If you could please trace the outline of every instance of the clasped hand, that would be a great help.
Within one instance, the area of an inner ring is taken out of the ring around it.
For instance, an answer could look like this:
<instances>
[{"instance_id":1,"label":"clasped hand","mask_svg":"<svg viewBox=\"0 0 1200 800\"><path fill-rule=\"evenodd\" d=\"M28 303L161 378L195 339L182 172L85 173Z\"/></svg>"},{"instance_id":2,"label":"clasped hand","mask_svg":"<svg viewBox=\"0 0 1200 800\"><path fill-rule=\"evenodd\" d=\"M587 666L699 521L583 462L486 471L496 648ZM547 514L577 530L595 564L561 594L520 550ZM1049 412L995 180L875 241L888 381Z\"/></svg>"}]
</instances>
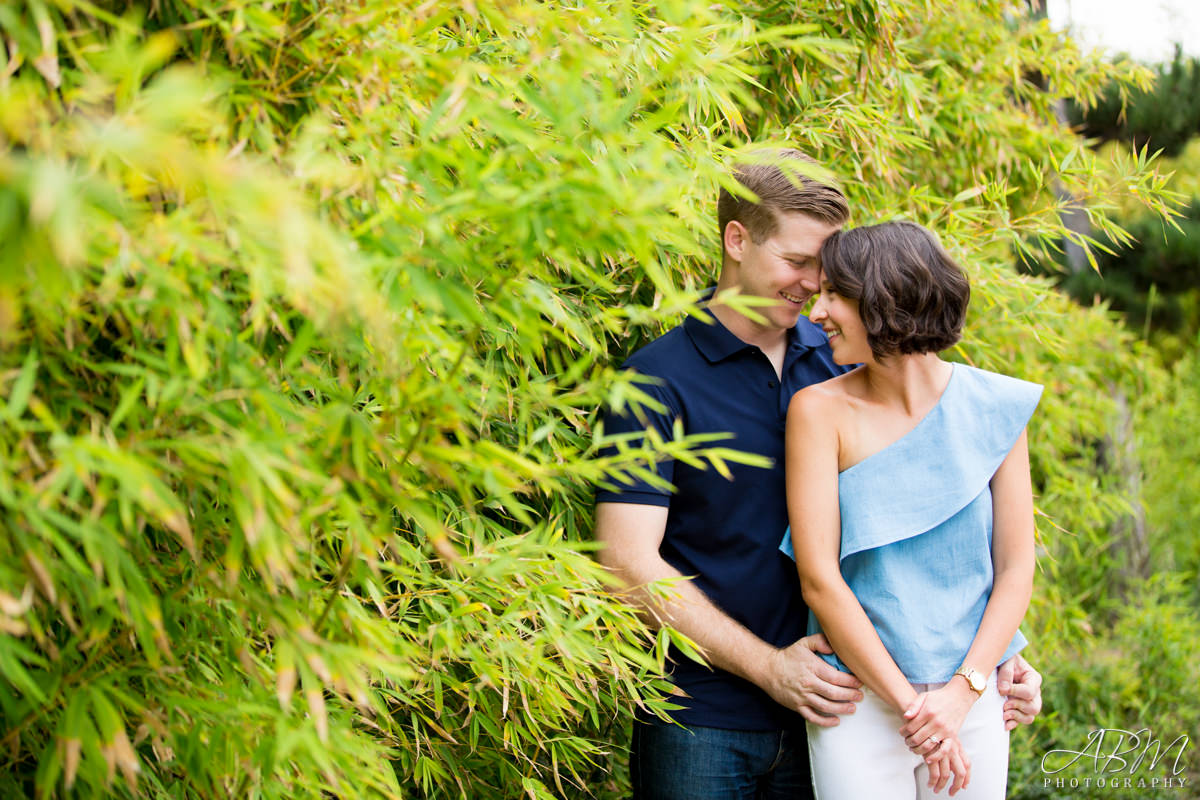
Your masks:
<instances>
[{"instance_id":1,"label":"clasped hand","mask_svg":"<svg viewBox=\"0 0 1200 800\"><path fill-rule=\"evenodd\" d=\"M970 761L958 737L958 733L975 699L974 693L959 682L954 681L938 689L920 693L903 713L908 722L899 730L911 752L923 756L929 768L929 786L939 793L953 777L949 794L952 796L969 783Z\"/></svg>"}]
</instances>

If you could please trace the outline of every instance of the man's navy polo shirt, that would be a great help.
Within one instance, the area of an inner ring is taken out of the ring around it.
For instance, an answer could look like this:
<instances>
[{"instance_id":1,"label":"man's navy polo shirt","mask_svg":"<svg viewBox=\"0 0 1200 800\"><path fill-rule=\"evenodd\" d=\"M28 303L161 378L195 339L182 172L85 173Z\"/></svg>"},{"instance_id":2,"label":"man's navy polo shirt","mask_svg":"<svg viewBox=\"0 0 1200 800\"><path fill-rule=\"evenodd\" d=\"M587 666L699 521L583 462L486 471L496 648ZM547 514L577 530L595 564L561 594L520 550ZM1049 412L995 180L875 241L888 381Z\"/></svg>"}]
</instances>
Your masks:
<instances>
[{"instance_id":1,"label":"man's navy polo shirt","mask_svg":"<svg viewBox=\"0 0 1200 800\"><path fill-rule=\"evenodd\" d=\"M793 393L846 371L834 362L824 333L804 316L790 332L780 381L764 352L738 338L708 313L709 324L694 317L634 353L622 366L660 381L643 389L667 408L666 414L644 409L645 417L665 439L671 439L674 420L681 419L685 434L729 432L732 436L713 445L766 456L772 463L767 469L730 463L731 481L710 466L705 470L671 460L658 464L658 473L677 488L674 495L639 481L618 491L598 491L596 501L668 506L669 512L660 555L704 592L722 610L768 643L784 647L804 636L807 619L794 563L779 551L779 543L788 525L784 472L784 432L787 408ZM723 670L707 668L677 654L671 680L690 696L678 701L688 707L672 715L683 724L739 730L767 730L802 724L800 716L784 710L758 687ZM632 413L621 416L610 413L605 416L606 433L642 431L646 428Z\"/></svg>"}]
</instances>

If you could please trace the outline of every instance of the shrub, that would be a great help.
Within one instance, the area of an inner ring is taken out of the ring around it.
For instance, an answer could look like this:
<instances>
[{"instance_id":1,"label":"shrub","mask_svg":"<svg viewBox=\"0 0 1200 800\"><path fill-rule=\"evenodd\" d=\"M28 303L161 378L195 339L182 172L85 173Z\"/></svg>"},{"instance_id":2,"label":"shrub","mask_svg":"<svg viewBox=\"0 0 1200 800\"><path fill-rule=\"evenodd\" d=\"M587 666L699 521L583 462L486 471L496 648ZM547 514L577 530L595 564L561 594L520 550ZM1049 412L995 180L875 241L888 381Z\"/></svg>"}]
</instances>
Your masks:
<instances>
[{"instance_id":1,"label":"shrub","mask_svg":"<svg viewBox=\"0 0 1200 800\"><path fill-rule=\"evenodd\" d=\"M1118 609L1113 622L1102 630L1080 632L1072 659L1059 663L1044 690L1046 709L1031 730L1014 735L1020 746L1036 743L1032 758L1014 761L1010 773L1010 796L1028 799L1094 795L1132 800L1146 795L1153 779L1182 778L1190 787L1200 775L1195 758L1195 709L1200 707L1196 666L1200 653L1200 618L1179 577L1161 577L1147 582ZM1058 787L1056 780L1078 781L1075 789ZM1117 783L1102 787L1095 785L1100 778ZM1081 758L1055 751L1085 752ZM1131 779L1132 786L1124 787L1125 778ZM1099 740L1096 731L1108 731ZM1083 789L1085 778L1093 784Z\"/></svg>"},{"instance_id":2,"label":"shrub","mask_svg":"<svg viewBox=\"0 0 1200 800\"><path fill-rule=\"evenodd\" d=\"M1129 325L1136 330L1170 333L1189 341L1200 329L1200 295L1195 288L1200 282L1200 198L1193 198L1180 217L1169 226L1159 218L1139 216L1122 224L1135 240L1125 247L1112 252L1097 253L1097 269L1064 274L1058 283L1074 298L1085 305L1102 302L1124 315Z\"/></svg>"},{"instance_id":3,"label":"shrub","mask_svg":"<svg viewBox=\"0 0 1200 800\"><path fill-rule=\"evenodd\" d=\"M750 142L791 141L821 157L845 182L860 221L903 215L937 228L974 274L977 301L960 357L1049 385L1031 442L1042 502L1065 529L1093 531L1121 513L1127 499L1088 454L1113 417L1110 382L1129 389L1156 375L1103 312L1081 310L1009 265L1010 249L1044 250L1063 234L1051 173L1090 208L1099 232L1120 236L1106 213L1110 200L1132 195L1163 212L1162 178L1148 161L1106 166L1053 118L1053 99L1023 77L1037 65L1056 93L1087 97L1114 76L1134 86L1146 76L1096 60L1003 2L773 5L314 2L259 3L164 0L146 5L29 0L0 6L8 63L0 77L0 506L0 668L5 794L101 797L619 797L621 735L635 706L666 708L658 676L669 632L653 638L631 611L608 598L589 553L590 485L663 456L738 459L715 443L660 441L600 459L595 408L639 396L611 364L679 318L714 274L712 208L726 162ZM1042 524L1047 547L1068 552L1071 540ZM1062 558L1074 577L1085 559Z\"/></svg>"},{"instance_id":4,"label":"shrub","mask_svg":"<svg viewBox=\"0 0 1200 800\"><path fill-rule=\"evenodd\" d=\"M1105 88L1094 105L1072 102L1067 104L1069 119L1083 135L1098 142L1117 141L1139 150L1145 147L1168 156L1178 155L1191 138L1200 134L1200 59L1184 56L1178 43L1171 62L1154 65L1155 79L1153 87L1146 90L1132 90L1116 82Z\"/></svg>"}]
</instances>

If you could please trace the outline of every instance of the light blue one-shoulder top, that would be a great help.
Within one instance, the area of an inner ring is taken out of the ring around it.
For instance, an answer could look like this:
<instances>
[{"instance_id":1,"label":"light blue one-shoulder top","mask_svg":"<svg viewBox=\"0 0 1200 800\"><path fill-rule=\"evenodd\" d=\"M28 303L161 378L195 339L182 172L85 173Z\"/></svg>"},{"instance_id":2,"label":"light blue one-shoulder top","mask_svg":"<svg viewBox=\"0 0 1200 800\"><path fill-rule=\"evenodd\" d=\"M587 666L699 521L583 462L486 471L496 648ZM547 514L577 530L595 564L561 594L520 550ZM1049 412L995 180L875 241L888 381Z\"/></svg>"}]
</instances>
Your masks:
<instances>
[{"instance_id":1,"label":"light blue one-shoulder top","mask_svg":"<svg viewBox=\"0 0 1200 800\"><path fill-rule=\"evenodd\" d=\"M838 486L841 523L840 565L843 576L877 630L885 647L911 683L947 682L965 658L978 630L994 582L991 552L993 514L990 481L1024 429L1041 396L1042 386L956 363L939 403L908 434L839 474ZM1023 648L1027 641L1018 630L1001 659L1001 663ZM794 559L790 530L784 536L780 549ZM821 656L840 671L851 671L835 656ZM809 612L808 633L821 632L815 616Z\"/></svg>"}]
</instances>

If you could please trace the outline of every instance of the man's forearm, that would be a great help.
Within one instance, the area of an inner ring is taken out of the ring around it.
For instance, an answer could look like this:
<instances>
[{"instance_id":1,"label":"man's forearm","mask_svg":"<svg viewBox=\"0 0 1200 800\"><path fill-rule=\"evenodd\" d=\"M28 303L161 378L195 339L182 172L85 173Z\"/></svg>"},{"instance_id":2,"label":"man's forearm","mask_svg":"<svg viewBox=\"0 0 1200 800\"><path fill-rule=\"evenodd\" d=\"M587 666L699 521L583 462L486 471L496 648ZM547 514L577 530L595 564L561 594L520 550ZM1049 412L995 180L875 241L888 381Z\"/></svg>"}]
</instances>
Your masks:
<instances>
[{"instance_id":1,"label":"man's forearm","mask_svg":"<svg viewBox=\"0 0 1200 800\"><path fill-rule=\"evenodd\" d=\"M690 581L683 578L682 574L660 558L656 562L623 569L616 565L606 565L627 584L622 596L642 610L644 618L654 627L670 626L692 640L710 664L762 686L763 671L776 648L761 639L720 609ZM650 589L649 584L666 581L670 583Z\"/></svg>"},{"instance_id":2,"label":"man's forearm","mask_svg":"<svg viewBox=\"0 0 1200 800\"><path fill-rule=\"evenodd\" d=\"M622 591L627 600L643 610L646 619L655 627L670 626L691 640L709 664L754 683L782 705L794 709L816 724L832 724L830 715L852 712L858 682L829 666L812 652L813 643L802 640L781 649L763 640L714 604L703 592L663 558L659 550L664 536L669 509L661 506L599 502L596 513L596 537L601 546L597 557L622 585Z\"/></svg>"}]
</instances>

